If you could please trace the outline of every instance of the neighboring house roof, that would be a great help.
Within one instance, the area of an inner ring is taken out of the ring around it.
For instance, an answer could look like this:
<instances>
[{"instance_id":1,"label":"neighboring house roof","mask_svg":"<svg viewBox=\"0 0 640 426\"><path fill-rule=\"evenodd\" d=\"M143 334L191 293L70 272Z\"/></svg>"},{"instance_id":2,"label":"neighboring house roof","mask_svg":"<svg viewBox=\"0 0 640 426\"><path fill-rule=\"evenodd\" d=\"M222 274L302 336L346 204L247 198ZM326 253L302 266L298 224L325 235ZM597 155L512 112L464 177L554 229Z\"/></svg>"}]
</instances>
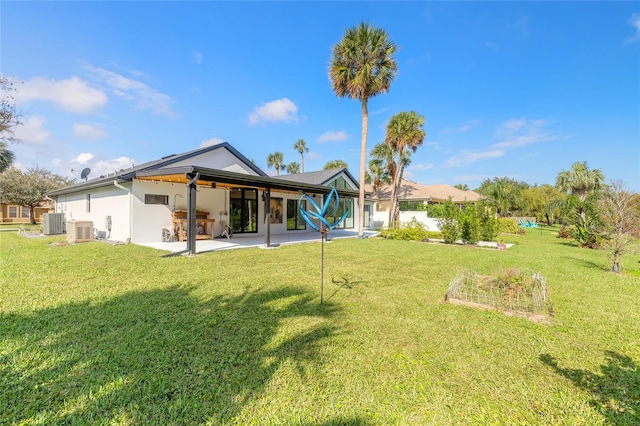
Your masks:
<instances>
[{"instance_id":1,"label":"neighboring house roof","mask_svg":"<svg viewBox=\"0 0 640 426\"><path fill-rule=\"evenodd\" d=\"M447 184L425 185L421 185L409 180L403 179L398 194L398 199L407 201L414 200L425 200L439 202L445 202L450 196L453 202L457 203L468 202L475 202L483 199L483 196L473 191L464 191ZM380 188L377 192L373 191L373 186L368 184L367 189L378 195L378 200L387 200L391 198L391 185L386 185Z\"/></svg>"},{"instance_id":2,"label":"neighboring house roof","mask_svg":"<svg viewBox=\"0 0 640 426\"><path fill-rule=\"evenodd\" d=\"M358 182L349 172L347 168L335 168L331 169L309 172L284 175L272 176L277 179L289 180L295 182L322 185L326 185L330 183L343 173L346 174L356 187L358 189Z\"/></svg>"}]
</instances>

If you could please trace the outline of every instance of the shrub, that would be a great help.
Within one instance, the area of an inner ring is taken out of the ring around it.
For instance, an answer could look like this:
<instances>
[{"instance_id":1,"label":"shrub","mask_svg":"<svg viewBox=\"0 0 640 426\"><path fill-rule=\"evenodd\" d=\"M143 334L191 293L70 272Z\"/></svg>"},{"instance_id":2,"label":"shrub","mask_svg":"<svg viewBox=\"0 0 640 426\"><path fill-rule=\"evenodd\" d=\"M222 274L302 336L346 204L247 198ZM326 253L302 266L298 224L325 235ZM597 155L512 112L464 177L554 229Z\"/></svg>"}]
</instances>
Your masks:
<instances>
[{"instance_id":1,"label":"shrub","mask_svg":"<svg viewBox=\"0 0 640 426\"><path fill-rule=\"evenodd\" d=\"M567 239L571 238L571 233L569 227L565 225L564 225L559 229L558 234L558 238Z\"/></svg>"},{"instance_id":2,"label":"shrub","mask_svg":"<svg viewBox=\"0 0 640 426\"><path fill-rule=\"evenodd\" d=\"M502 233L508 233L515 234L519 233L520 228L516 222L512 219L506 218L500 218L498 219L499 227L499 232Z\"/></svg>"},{"instance_id":3,"label":"shrub","mask_svg":"<svg viewBox=\"0 0 640 426\"><path fill-rule=\"evenodd\" d=\"M477 216L477 212L476 207L472 205L465 208L460 216L460 237L465 243L474 244L478 242L480 233L479 227L480 223Z\"/></svg>"},{"instance_id":4,"label":"shrub","mask_svg":"<svg viewBox=\"0 0 640 426\"><path fill-rule=\"evenodd\" d=\"M432 231L427 231L422 223L413 218L409 223L399 228L382 230L380 235L385 238L389 239L400 240L423 241L429 238L437 238L441 237L441 233Z\"/></svg>"}]
</instances>

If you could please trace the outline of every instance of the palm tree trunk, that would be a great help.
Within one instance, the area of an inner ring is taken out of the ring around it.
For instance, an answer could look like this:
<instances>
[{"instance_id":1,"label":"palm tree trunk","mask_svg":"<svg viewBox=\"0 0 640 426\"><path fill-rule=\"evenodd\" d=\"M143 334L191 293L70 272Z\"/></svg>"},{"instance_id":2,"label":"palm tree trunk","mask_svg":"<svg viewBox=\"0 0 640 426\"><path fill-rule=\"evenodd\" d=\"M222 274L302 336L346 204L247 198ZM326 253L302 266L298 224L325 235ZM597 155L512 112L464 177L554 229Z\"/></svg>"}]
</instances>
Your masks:
<instances>
[{"instance_id":1,"label":"palm tree trunk","mask_svg":"<svg viewBox=\"0 0 640 426\"><path fill-rule=\"evenodd\" d=\"M398 196L402 180L403 179L404 165L401 165L398 170L399 174L398 179L397 177L397 182L395 185L396 189L395 194L394 213L394 226L397 227L399 226L399 205Z\"/></svg>"},{"instance_id":2,"label":"palm tree trunk","mask_svg":"<svg viewBox=\"0 0 640 426\"><path fill-rule=\"evenodd\" d=\"M301 158L301 165L302 173L304 173L304 155L301 153L300 152Z\"/></svg>"},{"instance_id":3,"label":"palm tree trunk","mask_svg":"<svg viewBox=\"0 0 640 426\"><path fill-rule=\"evenodd\" d=\"M359 185L358 220L358 238L364 238L364 190L366 163L366 151L368 127L368 99L366 98L361 99L362 109L362 128L361 149L360 162Z\"/></svg>"}]
</instances>

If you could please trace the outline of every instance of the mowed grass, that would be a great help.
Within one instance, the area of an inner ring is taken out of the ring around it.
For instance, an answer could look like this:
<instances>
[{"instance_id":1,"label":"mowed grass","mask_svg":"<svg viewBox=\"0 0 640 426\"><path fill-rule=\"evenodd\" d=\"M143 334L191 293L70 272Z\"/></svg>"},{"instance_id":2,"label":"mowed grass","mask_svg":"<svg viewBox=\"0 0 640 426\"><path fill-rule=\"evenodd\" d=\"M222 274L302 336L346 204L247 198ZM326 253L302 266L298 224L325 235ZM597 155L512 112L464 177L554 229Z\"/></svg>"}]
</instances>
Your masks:
<instances>
[{"instance_id":1,"label":"mowed grass","mask_svg":"<svg viewBox=\"0 0 640 426\"><path fill-rule=\"evenodd\" d=\"M569 241L556 238L556 229L544 228L504 237L515 245L506 251L377 239L337 240L325 244L325 303L320 306L320 243L297 244L270 250L247 249L165 258L160 251L134 245L111 245L99 242L53 247L59 237L36 239L0 232L0 424L98 424L181 425L201 424L312 425L640 425L640 255L623 257L624 274L611 274L605 252L579 249ZM552 326L495 313L443 302L451 278L467 267L483 275L507 266L542 272L551 291L555 313Z\"/></svg>"}]
</instances>

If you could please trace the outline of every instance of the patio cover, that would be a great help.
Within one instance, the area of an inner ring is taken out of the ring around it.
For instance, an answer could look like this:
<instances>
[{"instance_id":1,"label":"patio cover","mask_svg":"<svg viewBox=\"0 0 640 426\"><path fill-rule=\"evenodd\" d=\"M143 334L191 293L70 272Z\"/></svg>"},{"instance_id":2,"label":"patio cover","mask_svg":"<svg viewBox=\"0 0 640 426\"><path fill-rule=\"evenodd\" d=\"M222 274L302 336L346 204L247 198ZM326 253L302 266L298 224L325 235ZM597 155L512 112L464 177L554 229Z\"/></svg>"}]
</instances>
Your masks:
<instances>
[{"instance_id":1,"label":"patio cover","mask_svg":"<svg viewBox=\"0 0 640 426\"><path fill-rule=\"evenodd\" d=\"M327 186L291 181L281 178L275 178L267 176L250 175L241 173L195 166L180 166L174 167L140 170L135 172L134 179L164 182L183 183L188 185L187 194L187 221L188 225L187 248L184 252L189 252L190 256L196 254L196 189L198 185L209 185L216 188L249 187L256 187L265 192L264 202L266 215L268 215L270 202L270 190L275 190L293 193L303 193L328 195L333 188ZM356 198L359 194L358 190L336 189L340 197ZM270 220L266 220L265 246L270 247Z\"/></svg>"}]
</instances>

